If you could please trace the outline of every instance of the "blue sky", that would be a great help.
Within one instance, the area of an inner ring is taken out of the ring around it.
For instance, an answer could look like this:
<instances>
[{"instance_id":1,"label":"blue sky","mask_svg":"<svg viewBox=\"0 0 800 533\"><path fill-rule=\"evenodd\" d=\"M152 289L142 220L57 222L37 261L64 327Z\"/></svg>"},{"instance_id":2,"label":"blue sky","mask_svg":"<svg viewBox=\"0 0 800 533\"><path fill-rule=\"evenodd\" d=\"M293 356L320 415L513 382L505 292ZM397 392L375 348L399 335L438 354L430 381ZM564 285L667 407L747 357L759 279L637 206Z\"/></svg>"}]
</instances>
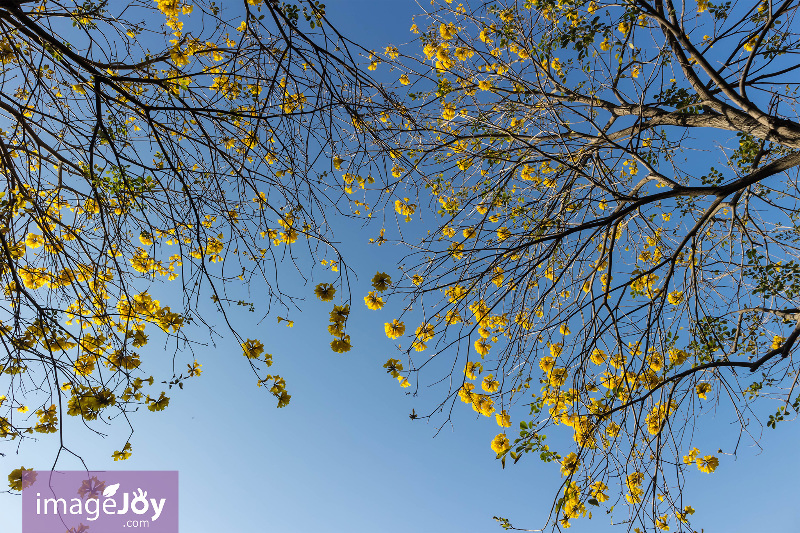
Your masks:
<instances>
[{"instance_id":1,"label":"blue sky","mask_svg":"<svg viewBox=\"0 0 800 533\"><path fill-rule=\"evenodd\" d=\"M398 251L387 246L376 251L365 242L377 233L378 225L365 230L341 225L338 235L347 241L342 252L363 276L353 282L352 350L344 355L331 352L325 326L330 305L314 300L311 289L285 268L284 289L308 297L303 313L292 314L296 326L289 328L257 313L239 312L233 316L243 336L262 339L276 360L272 369L285 377L293 400L287 408L276 410L274 399L258 387L236 341L229 335L214 346L199 348L196 354L205 372L172 397L170 407L163 412L134 415L133 457L124 463L113 463L109 455L128 438L123 428L111 427L107 438L93 435L74 424L68 428L70 441L93 469L179 470L182 532L261 531L286 533L337 532L423 532L502 531L491 516L505 516L519 527L537 528L543 523L561 479L557 468L529 457L503 470L488 445L498 429L493 419L476 419L471 410L456 405L452 423L439 430L437 422L411 421L408 416L412 408L421 413L438 399L424 393L415 399L386 374L381 365L396 353L383 333L383 323L394 317L390 310L371 312L361 303L374 271L387 271L398 261ZM764 429L763 450L742 448L737 459L723 454L719 469L712 475L690 474L687 500L698 510L692 523L709 531L746 532L768 528L774 533L799 531L800 517L794 493L800 468L794 455L800 427L787 421L776 430ZM414 2L332 1L327 6L329 16L342 32L375 49L408 40L412 15L420 10ZM45 438L16 452L5 446L0 470L8 471L20 465L42 469L51 467L56 447ZM699 425L702 439L724 435L723 443L735 444L730 413L711 413ZM20 498L3 494L0 498L0 533L20 531ZM575 520L572 531L618 531L601 511L591 520ZM146 357L168 364L172 354L151 343ZM65 457L60 468L79 468L76 460ZM257 293L242 297L258 302ZM321 275L314 282L334 281Z\"/></svg>"}]
</instances>

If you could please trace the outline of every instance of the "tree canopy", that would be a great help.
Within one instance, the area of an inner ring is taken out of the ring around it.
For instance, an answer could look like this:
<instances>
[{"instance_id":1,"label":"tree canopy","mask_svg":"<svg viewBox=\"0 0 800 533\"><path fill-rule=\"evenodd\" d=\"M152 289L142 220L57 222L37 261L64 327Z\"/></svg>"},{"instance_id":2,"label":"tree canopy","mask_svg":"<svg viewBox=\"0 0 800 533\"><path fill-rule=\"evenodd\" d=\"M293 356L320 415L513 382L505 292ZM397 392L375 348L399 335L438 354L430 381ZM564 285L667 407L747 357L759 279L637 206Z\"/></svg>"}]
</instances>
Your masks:
<instances>
[{"instance_id":1,"label":"tree canopy","mask_svg":"<svg viewBox=\"0 0 800 533\"><path fill-rule=\"evenodd\" d=\"M402 350L407 359L390 358L386 368L419 390L438 382L445 393L427 416L435 418L464 402L483 415L493 415L501 429L490 445L506 465L532 453L560 468L564 481L549 522L565 528L597 507L615 506L631 529L688 529L693 509L681 491L692 472L713 473L727 455L735 455L742 440L759 441L759 431L746 421L755 418L773 427L800 406L793 349L800 330L798 308L797 189L800 131L796 109L797 2L724 2L533 0L515 3L459 4L438 1L413 30L416 45L405 52L387 47L385 61L408 90L408 100L384 122L395 135L392 146L405 148L395 167L398 197L397 211L401 216L418 209L439 214L424 221L429 232L419 240L397 237L411 249L405 263L406 297L422 314L407 313L416 327ZM740 438L697 449L699 415L718 410L741 427ZM386 324L390 339L403 333L406 325ZM573 436L570 441L544 438L564 434Z\"/></svg>"},{"instance_id":2,"label":"tree canopy","mask_svg":"<svg viewBox=\"0 0 800 533\"><path fill-rule=\"evenodd\" d=\"M190 356L196 340L184 333L190 322L215 334L210 320L197 312L200 298L212 298L227 323L227 309L238 305L255 310L253 302L229 299L226 288L231 284L258 285L260 311L290 308L294 299L279 288L279 263L314 263L318 254L331 254L326 219L342 190L311 169L360 108L362 86L370 80L356 66L345 41L324 25L325 7L317 1L292 6L252 0L227 10L211 2L162 1L156 2L0 2L0 158L5 187L1 193L0 272L3 287L0 329L0 369L7 392L1 397L0 438L13 439L58 432L65 415L91 422L101 416L121 418L142 406L157 412L169 406L168 390L201 373L202 364ZM267 372L273 361L260 339L239 339L258 381L284 406L291 400L283 377ZM141 354L153 334L175 352L172 375L149 376ZM116 460L128 458L132 447L129 441L113 453Z\"/></svg>"},{"instance_id":3,"label":"tree canopy","mask_svg":"<svg viewBox=\"0 0 800 533\"><path fill-rule=\"evenodd\" d=\"M62 398L68 413L90 420L109 407L163 409L169 400L138 372L146 325L160 326L179 347L192 347L183 333L201 292L227 308L223 286L263 278L275 303L294 303L273 281L280 257L290 258L311 280L320 249L335 254L326 217L350 216L380 227L372 245L396 244L409 250L398 270L375 273L365 306L388 314L384 333L401 344L384 368L401 386L428 401L429 410L411 415L445 424L454 409L470 408L500 426L489 446L504 467L533 455L561 471L563 482L541 527L565 528L603 508L632 530L692 530L693 503L683 498L683 487L694 475L711 474L747 440L759 442L755 419L773 428L800 407L793 350L800 331L800 260L797 249L800 124L797 114L797 1L549 0L463 4L437 0L411 27L412 42L367 52L330 29L321 4L281 5L248 1L245 15L231 20L212 3L135 5L112 15L106 3L72 10L55 3L1 2L4 129L0 144L6 181L2 242L6 308L3 370L16 393L4 401L3 438L58 431ZM328 327L334 352L350 351L348 277L316 284L316 298L334 304ZM272 360L261 342L233 329L259 377L284 406L289 400L282 377L265 373ZM700 416L709 412L736 422L740 435L700 450ZM184 296L180 313L155 300L142 285L155 279L178 279ZM158 9L168 30L132 23L136 12ZM178 385L201 370L191 361L164 384ZM34 426L23 424L22 399L40 406ZM80 30L68 47L54 37L65 24Z\"/></svg>"}]
</instances>

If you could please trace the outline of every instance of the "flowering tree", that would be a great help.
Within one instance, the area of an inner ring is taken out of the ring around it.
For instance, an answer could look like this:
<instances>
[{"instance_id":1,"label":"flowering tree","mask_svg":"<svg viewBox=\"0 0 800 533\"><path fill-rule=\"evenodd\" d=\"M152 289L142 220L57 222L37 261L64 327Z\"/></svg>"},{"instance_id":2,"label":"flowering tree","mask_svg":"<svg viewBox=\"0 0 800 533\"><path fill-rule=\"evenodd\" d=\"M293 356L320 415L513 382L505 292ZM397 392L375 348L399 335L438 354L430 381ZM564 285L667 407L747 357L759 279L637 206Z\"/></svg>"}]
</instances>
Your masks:
<instances>
[{"instance_id":1,"label":"flowering tree","mask_svg":"<svg viewBox=\"0 0 800 533\"><path fill-rule=\"evenodd\" d=\"M90 423L102 415L168 407L168 389L201 372L199 361L180 361L171 376L149 377L140 350L152 335L165 336L176 350L192 351L184 329L192 322L205 323L196 311L201 294L212 298L225 318L230 301L225 288L232 283L263 283L271 305L293 303L272 281L280 258L296 259L300 241L312 262L332 251L325 211L352 204L352 216L367 218L382 204L397 215L398 229L381 228L374 245L396 240L412 247L399 273L377 272L364 302L372 310L384 308L386 295L407 297L407 311L385 324L386 335L404 347L384 365L400 385L414 391L438 382L443 400L414 418L443 417L464 402L502 428L490 445L504 466L535 454L564 476L547 523L557 529L606 506L632 529L688 530L693 509L682 490L690 476L713 473L736 448L728 442L707 442L694 429L700 414L714 409L737 420L759 417L766 402L772 428L800 406L794 388L797 372L792 350L800 331L797 180L800 134L795 108L797 35L792 31L798 1L771 2L530 0L469 6L444 0L412 27L419 49L394 47L369 55L368 70L399 77L398 85L386 91L358 70L343 38L330 30L319 2L285 5L249 0L234 14L210 2L74 3L1 1L0 161L6 185L0 206L0 274L4 290L0 334L3 387L0 439L25 439L29 433L56 433L69 414ZM266 373L273 360L259 340L241 338L243 353L282 407L290 399L281 376ZM348 298L334 305L328 328L335 352L350 351ZM160 302L161 281L180 283L182 302ZM331 302L347 280L317 284L316 297ZM11 488L23 486L24 470L12 472ZM130 441L113 454L116 460L130 456ZM741 421L742 436L759 437Z\"/></svg>"},{"instance_id":2,"label":"flowering tree","mask_svg":"<svg viewBox=\"0 0 800 533\"><path fill-rule=\"evenodd\" d=\"M184 332L188 326L204 328L208 322L196 312L201 298L213 298L225 322L231 305L253 309L252 303L229 298L226 288L233 283L253 284L268 308L289 306L293 300L275 282L279 261L333 254L324 210L335 203L343 189L310 168L359 111L360 93L369 80L357 69L345 42L326 24L324 5L314 1L285 4L249 0L224 8L207 1L79 2L2 0L0 4L0 168L5 186L0 193L0 276L2 289L0 311L0 443L61 431L64 418L122 420L134 409L164 410L169 404L168 390L201 373L201 364L191 356L192 343ZM273 358L259 340L239 338L257 379L284 406L291 400L282 376L268 373ZM175 350L172 374L149 375L147 358L139 353L153 335ZM126 442L112 456L120 461L130 456L133 444ZM10 477L13 490L21 488L22 470ZM179 290L167 292L167 281Z\"/></svg>"},{"instance_id":3,"label":"flowering tree","mask_svg":"<svg viewBox=\"0 0 800 533\"><path fill-rule=\"evenodd\" d=\"M373 57L373 68L388 69L409 93L405 107L388 103L370 124L395 137L389 148L399 222L428 215L419 242L411 225L395 238L412 247L393 291L415 307L385 325L388 338L404 340L400 353L384 366L405 387L444 386L444 400L421 418L445 416L463 402L501 427L490 446L505 466L534 454L562 471L563 480L547 523L557 529L610 505L629 529L689 530L693 509L682 490L689 477L713 473L738 447L739 438L759 439L747 418L761 419L773 427L800 406L794 346L800 333L800 263L797 246L800 125L797 114L797 0L716 3L705 0L532 0L469 5L438 1L412 29L418 48L386 47L385 56ZM697 425L699 415L712 411L738 422L741 434L726 442L707 441ZM393 240L392 232L381 231L377 244Z\"/></svg>"}]
</instances>

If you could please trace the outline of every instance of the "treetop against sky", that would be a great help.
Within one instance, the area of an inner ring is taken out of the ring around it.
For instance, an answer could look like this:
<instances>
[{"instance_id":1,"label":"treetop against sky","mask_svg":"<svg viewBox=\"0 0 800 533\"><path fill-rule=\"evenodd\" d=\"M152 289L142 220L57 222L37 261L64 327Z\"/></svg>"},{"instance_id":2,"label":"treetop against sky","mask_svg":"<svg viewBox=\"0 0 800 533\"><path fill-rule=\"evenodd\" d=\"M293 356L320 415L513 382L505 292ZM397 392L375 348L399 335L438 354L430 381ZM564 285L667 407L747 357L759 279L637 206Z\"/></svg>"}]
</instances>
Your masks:
<instances>
[{"instance_id":1,"label":"treetop against sky","mask_svg":"<svg viewBox=\"0 0 800 533\"><path fill-rule=\"evenodd\" d=\"M487 446L504 467L537 457L562 474L545 527L565 528L605 509L633 530L691 530L694 507L683 497L689 475L713 473L743 442L759 442L753 419L773 428L800 408L793 350L800 332L797 176L800 129L796 109L797 1L719 2L539 0L489 3L434 2L410 22L409 41L371 49L329 23L329 8L317 2L282 4L252 0L232 5L158 0L128 3L0 2L0 160L6 185L1 198L2 370L0 437L12 443L63 432L65 416L93 425L110 418L119 423L139 408L167 412L172 393L203 373L194 355L199 331L235 337L259 387L274 395L278 408L290 405L290 390L268 340L237 327L237 311L254 310L291 327L313 298L331 305L328 322L319 324L333 351L345 357L359 344L353 306L385 314L386 373L422 403L411 415L444 427L457 410L470 409L497 426ZM385 268L367 274L343 252L356 224L371 232L371 254L387 257ZM734 442L706 443L697 417L710 412L737 425ZM153 373L147 357L155 339L170 347L173 368ZM131 458L135 443L131 437L111 451L114 461ZM9 477L12 491L25 485L25 469L16 468ZM286 276L298 276L306 286L283 289ZM372 280L365 294L356 291L358 277Z\"/></svg>"}]
</instances>

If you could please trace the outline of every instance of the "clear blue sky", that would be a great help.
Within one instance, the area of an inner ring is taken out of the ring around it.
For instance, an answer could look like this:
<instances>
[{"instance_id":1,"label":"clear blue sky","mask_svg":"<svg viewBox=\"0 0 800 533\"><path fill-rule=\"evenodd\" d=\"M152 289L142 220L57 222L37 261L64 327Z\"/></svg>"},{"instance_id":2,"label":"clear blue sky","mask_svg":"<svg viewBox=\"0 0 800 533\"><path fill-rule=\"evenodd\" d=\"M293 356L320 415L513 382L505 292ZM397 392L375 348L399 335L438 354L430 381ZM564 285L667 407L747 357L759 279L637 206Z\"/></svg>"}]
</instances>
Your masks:
<instances>
[{"instance_id":1,"label":"clear blue sky","mask_svg":"<svg viewBox=\"0 0 800 533\"><path fill-rule=\"evenodd\" d=\"M203 365L203 376L190 381L184 391L173 394L170 406L165 412L135 416L134 457L123 463L113 463L109 454L125 442L125 432L113 427L106 439L75 427L69 427L74 450L89 460L91 469L176 470L180 472L181 532L262 531L286 533L346 532L351 533L502 531L491 516L507 516L518 528L541 526L560 481L557 468L530 457L503 470L488 445L498 429L493 419L475 419L470 409L456 409L453 422L435 436L439 426L407 418L413 407L421 412L439 398L409 396L380 366L395 352L383 333L383 323L393 318L390 312L369 312L360 300L369 289L368 276L354 282L353 350L343 355L331 352L325 326L330 305L313 300L311 288L288 276L285 280L287 292L308 294L305 312L293 315L294 329L278 325L272 316L258 324L259 312L234 315L243 336L262 339L276 360L272 369L285 377L293 400L287 408L276 410L274 399L258 388L238 345L230 336L213 347L199 348L196 356ZM766 429L762 441L765 451L743 448L736 459L721 455L721 465L713 475L691 474L687 500L698 510L692 523L709 531L790 533L800 530L795 483L800 472L795 454L800 431L797 424L783 423L778 430ZM412 15L420 10L413 1L341 1L327 2L328 14L344 33L374 49L408 40ZM342 226L348 241L343 251L361 273L374 273L396 263L396 252L384 246L379 254L365 243L379 226L363 231ZM16 454L7 446L0 470L6 472L21 465L45 470L51 466L56 446L45 438ZM0 533L16 533L21 530L19 497L0 495ZM730 432L729 413L715 418L711 413L697 426L708 436ZM572 531L616 531L601 511L591 520L575 520ZM150 343L145 359L172 356ZM65 456L60 468L77 468L79 464ZM246 297L258 303L258 294Z\"/></svg>"}]
</instances>

